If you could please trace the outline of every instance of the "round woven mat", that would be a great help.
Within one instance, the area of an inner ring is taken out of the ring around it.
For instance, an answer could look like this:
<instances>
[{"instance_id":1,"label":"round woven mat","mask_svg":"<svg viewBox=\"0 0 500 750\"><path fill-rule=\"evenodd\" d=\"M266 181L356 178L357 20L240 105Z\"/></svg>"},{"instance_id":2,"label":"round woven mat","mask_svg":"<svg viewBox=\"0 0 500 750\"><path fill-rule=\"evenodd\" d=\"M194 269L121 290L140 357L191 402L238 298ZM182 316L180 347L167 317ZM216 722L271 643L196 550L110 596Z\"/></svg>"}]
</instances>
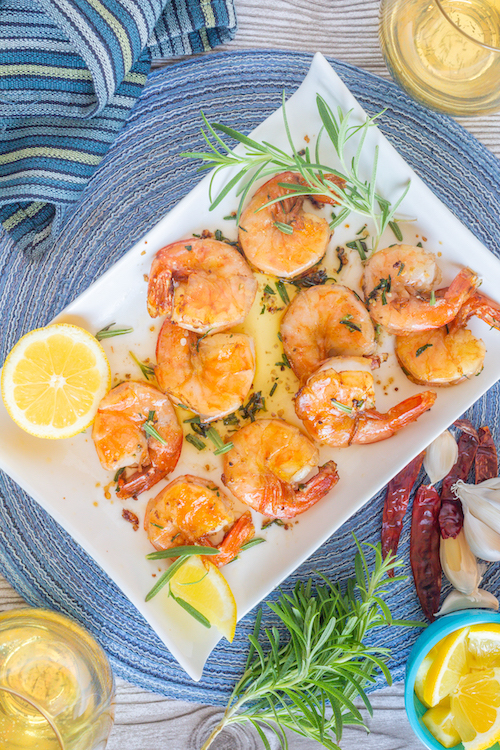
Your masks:
<instances>
[{"instance_id":1,"label":"round woven mat","mask_svg":"<svg viewBox=\"0 0 500 750\"><path fill-rule=\"evenodd\" d=\"M54 252L37 262L28 262L17 253L10 240L4 239L0 247L0 318L2 322L1 361L18 338L31 329L45 324L126 252L147 231L185 195L199 179L194 162L180 159L180 151L202 149L200 108L210 120L222 121L247 133L280 105L283 87L290 95L302 81L312 60L309 54L285 52L239 52L212 54L153 73L126 126L71 214ZM93 560L33 501L5 475L0 476L0 570L20 594L33 606L45 606L68 613L92 632L108 654L116 674L140 686L174 698L216 704L224 702L243 667L255 611L239 623L233 645L223 640L208 659L203 679L197 684L189 679L136 610ZM348 65L331 61L338 73L369 114L388 108L378 122L385 135L446 205L495 253L500 255L500 162L450 118L425 111L393 84ZM285 590L317 570L338 581L353 573L354 530L362 541L379 541L383 497L382 493L361 510L284 583ZM407 654L418 633L416 629L385 628L373 633L373 639L393 648L391 670L395 680L402 679ZM409 580L394 586L388 602L396 618L421 618L408 563ZM472 408L470 415L476 425L488 423L498 441L499 390L496 386ZM487 573L485 587L497 591L499 566ZM409 517L399 547L404 560L408 561ZM267 627L276 620L266 607L263 621Z\"/></svg>"}]
</instances>

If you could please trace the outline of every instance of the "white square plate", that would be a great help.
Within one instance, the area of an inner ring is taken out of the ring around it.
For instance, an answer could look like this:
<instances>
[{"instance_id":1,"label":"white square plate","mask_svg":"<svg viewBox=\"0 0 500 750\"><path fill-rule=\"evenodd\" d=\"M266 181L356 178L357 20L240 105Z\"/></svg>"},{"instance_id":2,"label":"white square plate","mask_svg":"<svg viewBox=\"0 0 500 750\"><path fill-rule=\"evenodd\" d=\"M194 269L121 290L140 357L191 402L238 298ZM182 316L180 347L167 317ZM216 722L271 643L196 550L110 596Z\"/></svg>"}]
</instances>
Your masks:
<instances>
[{"instance_id":1,"label":"white square plate","mask_svg":"<svg viewBox=\"0 0 500 750\"><path fill-rule=\"evenodd\" d=\"M151 547L143 531L135 532L121 517L122 506L128 507L141 517L148 497L157 493L165 481L137 501L120 502L106 488L112 477L100 467L89 431L67 441L43 441L26 435L10 419L0 403L0 465L16 482L48 511L106 571L141 612L192 679L200 679L206 659L219 639L217 631L204 629L172 601L164 590L146 605L144 598L163 566L144 559ZM475 319L470 326L484 341L488 350L482 374L453 388L439 390L435 407L388 442L339 450L321 449L321 461L334 458L341 478L331 494L306 513L287 530L273 526L264 533L268 542L250 550L223 571L236 597L240 619L267 595L406 464L498 380L500 369L500 335ZM142 377L127 353L132 349L139 359L153 358L159 322L148 317L146 309L146 277L154 254L164 245L205 229L221 228L231 238L237 229L222 219L238 205L233 193L214 211L209 213L208 176L145 236L125 256L57 317L58 321L72 322L94 333L112 321L133 326L134 334L104 341L113 373L119 379L129 374L136 379ZM366 140L360 170L369 179L376 145L380 150L377 192L394 201L410 178L412 186L397 214L416 219L402 226L405 241L412 245L422 239L426 248L442 254L443 283L448 283L462 266L471 266L483 279L482 291L495 298L500 285L500 262L461 224L412 171L376 127L371 129ZM302 85L285 105L295 144L305 144L305 135L313 142L321 126L315 101L318 92L334 109L352 110L353 123L361 123L367 116L324 58L317 54ZM421 389L406 379L395 362L390 337L384 337L380 350L389 352L389 358L378 373L377 408L382 411ZM221 461L206 450L201 453L185 442L181 459L170 479L187 472L207 476L220 483ZM251 136L287 149L282 113L279 109L255 130ZM351 239L365 221L352 215L333 237L329 251ZM355 251L339 280L354 287L358 286L361 269ZM383 247L396 241L389 229L378 246ZM233 175L229 172L217 178L215 190ZM298 423L290 406L284 416ZM324 157L335 163L325 146Z\"/></svg>"}]
</instances>

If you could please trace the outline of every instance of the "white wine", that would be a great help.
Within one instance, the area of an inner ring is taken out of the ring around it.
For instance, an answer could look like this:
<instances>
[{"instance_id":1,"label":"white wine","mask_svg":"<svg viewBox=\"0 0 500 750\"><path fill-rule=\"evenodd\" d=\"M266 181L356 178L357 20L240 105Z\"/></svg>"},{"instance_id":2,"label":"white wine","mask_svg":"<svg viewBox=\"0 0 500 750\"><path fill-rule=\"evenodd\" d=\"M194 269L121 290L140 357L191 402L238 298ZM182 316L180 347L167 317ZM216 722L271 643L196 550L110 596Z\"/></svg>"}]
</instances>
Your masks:
<instances>
[{"instance_id":1,"label":"white wine","mask_svg":"<svg viewBox=\"0 0 500 750\"><path fill-rule=\"evenodd\" d=\"M25 609L0 615L0 734L5 750L94 750L104 748L113 722L113 701L114 689L112 673L103 651L87 632L74 622L56 613L43 610Z\"/></svg>"},{"instance_id":2,"label":"white wine","mask_svg":"<svg viewBox=\"0 0 500 750\"><path fill-rule=\"evenodd\" d=\"M380 15L380 42L386 62L393 76L415 99L432 108L459 116L484 114L500 109L500 0L382 0Z\"/></svg>"}]
</instances>

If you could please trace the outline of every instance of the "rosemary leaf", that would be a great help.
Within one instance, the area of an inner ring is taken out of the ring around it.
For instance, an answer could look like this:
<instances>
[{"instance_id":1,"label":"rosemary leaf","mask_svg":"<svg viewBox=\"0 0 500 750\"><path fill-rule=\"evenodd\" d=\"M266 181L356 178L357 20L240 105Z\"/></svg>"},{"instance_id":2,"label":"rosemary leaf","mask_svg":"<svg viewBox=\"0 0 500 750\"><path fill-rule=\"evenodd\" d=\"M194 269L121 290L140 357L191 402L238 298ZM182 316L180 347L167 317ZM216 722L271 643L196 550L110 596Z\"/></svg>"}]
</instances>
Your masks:
<instances>
[{"instance_id":1,"label":"rosemary leaf","mask_svg":"<svg viewBox=\"0 0 500 750\"><path fill-rule=\"evenodd\" d=\"M150 365L150 364L139 361L132 351L129 350L129 354L133 360L140 369L144 377L148 380L155 378L155 369L154 365Z\"/></svg>"},{"instance_id":2,"label":"rosemary leaf","mask_svg":"<svg viewBox=\"0 0 500 750\"><path fill-rule=\"evenodd\" d=\"M340 402L333 398L332 397L331 401L339 410L345 412L343 413L351 414L353 410L352 407L350 407Z\"/></svg>"},{"instance_id":3,"label":"rosemary leaf","mask_svg":"<svg viewBox=\"0 0 500 750\"><path fill-rule=\"evenodd\" d=\"M400 228L396 221L389 221L388 224L392 231L396 237L396 238L400 243L403 239L403 236Z\"/></svg>"},{"instance_id":4,"label":"rosemary leaf","mask_svg":"<svg viewBox=\"0 0 500 750\"><path fill-rule=\"evenodd\" d=\"M134 329L132 327L124 328L112 329L111 327L116 324L113 322L108 325L100 330L95 334L95 338L99 341L121 335L124 335L133 332Z\"/></svg>"},{"instance_id":5,"label":"rosemary leaf","mask_svg":"<svg viewBox=\"0 0 500 750\"><path fill-rule=\"evenodd\" d=\"M196 436L191 434L187 434L185 437L186 441L193 445L198 451L204 450L206 446L205 443Z\"/></svg>"},{"instance_id":6,"label":"rosemary leaf","mask_svg":"<svg viewBox=\"0 0 500 750\"><path fill-rule=\"evenodd\" d=\"M279 280L276 284L276 287L279 294L284 304L289 305L290 301L286 287L283 281Z\"/></svg>"},{"instance_id":7,"label":"rosemary leaf","mask_svg":"<svg viewBox=\"0 0 500 750\"><path fill-rule=\"evenodd\" d=\"M215 548L196 545L189 545L185 546L180 546L154 552L147 554L146 559L151 560L166 559L174 557L199 555L208 556L219 554L219 550Z\"/></svg>"},{"instance_id":8,"label":"rosemary leaf","mask_svg":"<svg viewBox=\"0 0 500 750\"><path fill-rule=\"evenodd\" d=\"M211 624L207 618L190 604L183 599L174 595L170 589L170 595L174 600L178 604L195 619L201 624L208 629L211 629Z\"/></svg>"},{"instance_id":9,"label":"rosemary leaf","mask_svg":"<svg viewBox=\"0 0 500 750\"><path fill-rule=\"evenodd\" d=\"M275 228L276 228L281 232L285 234L292 235L294 230L292 226L283 222L275 221L273 224Z\"/></svg>"},{"instance_id":10,"label":"rosemary leaf","mask_svg":"<svg viewBox=\"0 0 500 750\"><path fill-rule=\"evenodd\" d=\"M431 343L428 343L420 347L416 350L415 356L418 357L427 349L433 346Z\"/></svg>"},{"instance_id":11,"label":"rosemary leaf","mask_svg":"<svg viewBox=\"0 0 500 750\"><path fill-rule=\"evenodd\" d=\"M255 546L267 541L264 538L260 537L255 537L250 540L242 545L240 549L240 551L245 551L249 549L254 546Z\"/></svg>"},{"instance_id":12,"label":"rosemary leaf","mask_svg":"<svg viewBox=\"0 0 500 750\"><path fill-rule=\"evenodd\" d=\"M144 430L148 436L152 437L162 444L167 445L167 441L163 438L157 430L154 425L155 415L155 411L150 411L146 420L143 425Z\"/></svg>"}]
</instances>

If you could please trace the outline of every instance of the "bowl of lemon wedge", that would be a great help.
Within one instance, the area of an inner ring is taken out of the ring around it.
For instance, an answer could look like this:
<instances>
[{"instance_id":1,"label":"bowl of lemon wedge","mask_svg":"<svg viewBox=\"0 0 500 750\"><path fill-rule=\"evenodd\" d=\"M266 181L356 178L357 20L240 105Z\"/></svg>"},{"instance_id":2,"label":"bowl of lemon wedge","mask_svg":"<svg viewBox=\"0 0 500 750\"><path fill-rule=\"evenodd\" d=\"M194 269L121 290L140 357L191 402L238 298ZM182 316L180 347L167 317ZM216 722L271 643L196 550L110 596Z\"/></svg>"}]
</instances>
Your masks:
<instances>
[{"instance_id":1,"label":"bowl of lemon wedge","mask_svg":"<svg viewBox=\"0 0 500 750\"><path fill-rule=\"evenodd\" d=\"M500 614L493 613L489 610L470 609L456 612L443 616L426 628L414 645L407 664L405 683L405 707L411 727L424 745L432 750L455 747L467 750L486 750L490 748L500 748L500 694Z\"/></svg>"}]
</instances>

